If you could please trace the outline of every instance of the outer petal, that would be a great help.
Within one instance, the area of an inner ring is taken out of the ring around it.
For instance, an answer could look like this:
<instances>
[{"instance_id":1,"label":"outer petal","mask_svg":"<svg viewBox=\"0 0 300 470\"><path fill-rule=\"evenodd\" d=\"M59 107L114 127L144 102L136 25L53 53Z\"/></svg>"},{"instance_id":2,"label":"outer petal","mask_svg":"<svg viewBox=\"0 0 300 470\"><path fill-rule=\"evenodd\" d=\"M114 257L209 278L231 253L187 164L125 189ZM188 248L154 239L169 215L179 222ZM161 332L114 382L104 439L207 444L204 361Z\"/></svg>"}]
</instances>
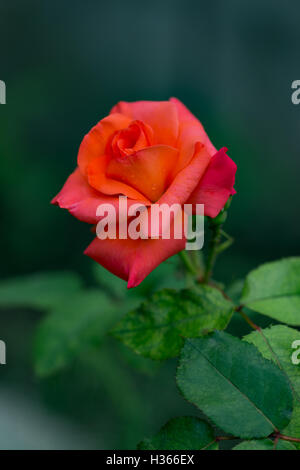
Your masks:
<instances>
[{"instance_id":1,"label":"outer petal","mask_svg":"<svg viewBox=\"0 0 300 470\"><path fill-rule=\"evenodd\" d=\"M112 239L100 240L96 237L85 251L86 254L114 274L128 282L128 288L135 287L141 283L147 275L155 269L160 264L167 259L185 248L185 239L175 240L162 239L134 240L129 239L125 240Z\"/></svg>"},{"instance_id":2,"label":"outer petal","mask_svg":"<svg viewBox=\"0 0 300 470\"><path fill-rule=\"evenodd\" d=\"M211 142L201 123L186 107L182 102L175 98L171 98L170 101L176 105L179 118L179 133L177 145L180 150L179 159L173 173L175 174L187 165L190 161L193 155L196 142L200 142L205 145L210 155L213 156L217 151L213 144Z\"/></svg>"},{"instance_id":3,"label":"outer petal","mask_svg":"<svg viewBox=\"0 0 300 470\"><path fill-rule=\"evenodd\" d=\"M97 209L100 204L112 204L115 208L117 216L119 212L119 198L102 194L92 188L91 187L83 176L78 168L69 176L69 177L61 190L55 198L51 202L51 203L59 206L60 208L67 209L73 216L82 221L91 224L95 224L99 221L101 217L97 217L96 214ZM127 202L129 208L132 204L136 204L135 200L128 199Z\"/></svg>"},{"instance_id":4,"label":"outer petal","mask_svg":"<svg viewBox=\"0 0 300 470\"><path fill-rule=\"evenodd\" d=\"M103 119L95 126L91 130L84 138L80 146L78 156L78 165L81 171L85 175L87 175L87 170L90 163L96 158L104 154L109 137L116 131L128 127L131 121L127 116L120 114L111 114Z\"/></svg>"},{"instance_id":5,"label":"outer petal","mask_svg":"<svg viewBox=\"0 0 300 470\"><path fill-rule=\"evenodd\" d=\"M190 197L188 202L194 204L204 204L204 214L213 218L216 217L227 201L230 195L235 194L234 185L237 166L226 153L227 149L222 148L212 159L204 175L199 184Z\"/></svg>"},{"instance_id":6,"label":"outer petal","mask_svg":"<svg viewBox=\"0 0 300 470\"><path fill-rule=\"evenodd\" d=\"M187 202L193 192L204 174L211 159L210 154L205 146L198 142L196 143L194 155L189 165L180 172L177 175L167 190L157 202L158 205L167 205L170 207L174 204L182 205ZM166 228L163 222L155 220L151 221L151 214L150 209L144 214L143 218L148 218L148 224L145 224L146 228L148 225L148 235L151 224L159 225L158 232L162 235ZM179 211L171 214L171 222L173 221Z\"/></svg>"},{"instance_id":7,"label":"outer petal","mask_svg":"<svg viewBox=\"0 0 300 470\"><path fill-rule=\"evenodd\" d=\"M198 142L195 147L194 155L190 164L179 173L177 175L170 186L157 203L160 204L166 203L171 204L175 203L184 204L197 186L205 171L210 161L211 157L205 146Z\"/></svg>"},{"instance_id":8,"label":"outer petal","mask_svg":"<svg viewBox=\"0 0 300 470\"><path fill-rule=\"evenodd\" d=\"M180 122L189 121L194 121L199 122L198 120L180 100L174 97L171 97L169 101L175 104L178 113L179 119Z\"/></svg>"},{"instance_id":9,"label":"outer petal","mask_svg":"<svg viewBox=\"0 0 300 470\"><path fill-rule=\"evenodd\" d=\"M177 109L175 104L169 101L140 101L136 102L119 102L111 111L111 113L120 113L134 120L139 120L144 122L152 128L154 132L153 139L154 139L153 144L163 144L172 146L176 146L177 139L178 135L179 125Z\"/></svg>"}]
</instances>

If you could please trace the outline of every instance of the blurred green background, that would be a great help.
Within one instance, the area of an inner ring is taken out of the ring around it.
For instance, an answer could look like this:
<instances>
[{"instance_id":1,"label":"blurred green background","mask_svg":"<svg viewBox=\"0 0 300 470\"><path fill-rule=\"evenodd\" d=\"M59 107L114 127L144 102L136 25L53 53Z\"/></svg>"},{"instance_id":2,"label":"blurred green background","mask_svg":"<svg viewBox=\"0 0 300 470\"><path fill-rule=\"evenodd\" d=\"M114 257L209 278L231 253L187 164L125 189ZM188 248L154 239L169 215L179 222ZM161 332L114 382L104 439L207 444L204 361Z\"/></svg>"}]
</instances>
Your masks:
<instances>
[{"instance_id":1,"label":"blurred green background","mask_svg":"<svg viewBox=\"0 0 300 470\"><path fill-rule=\"evenodd\" d=\"M182 282L176 260L172 260L152 275L136 293L126 293L125 285L105 275L82 253L93 237L88 227L49 203L76 165L77 150L84 134L120 100L164 100L174 95L182 100L202 122L216 147L226 146L231 157L238 165L236 188L238 193L232 204L226 230L234 236L236 243L220 260L216 270L216 278L228 284L244 275L252 268L265 261L299 254L299 141L300 107L291 103L291 82L300 78L299 43L300 3L294 0L284 4L278 0L251 1L227 0L200 1L164 0L150 2L113 0L106 2L91 0L81 1L1 0L0 10L1 78L7 85L7 105L0 105L0 171L1 255L0 276L2 280L38 272L72 271L80 277L84 285L98 287L106 295L109 291L112 304L120 313L144 294L166 285ZM137 358L112 339L105 339L103 346L85 350L65 368L46 378L37 378L33 369L32 346L36 327L46 315L42 308L5 308L0 296L0 337L7 343L7 366L0 366L0 448L133 448L140 439L156 431L171 416L195 411L179 397L174 380L175 363L155 364ZM16 287L8 296L5 283L1 292L22 305L22 294ZM120 300L114 292L123 293Z\"/></svg>"}]
</instances>

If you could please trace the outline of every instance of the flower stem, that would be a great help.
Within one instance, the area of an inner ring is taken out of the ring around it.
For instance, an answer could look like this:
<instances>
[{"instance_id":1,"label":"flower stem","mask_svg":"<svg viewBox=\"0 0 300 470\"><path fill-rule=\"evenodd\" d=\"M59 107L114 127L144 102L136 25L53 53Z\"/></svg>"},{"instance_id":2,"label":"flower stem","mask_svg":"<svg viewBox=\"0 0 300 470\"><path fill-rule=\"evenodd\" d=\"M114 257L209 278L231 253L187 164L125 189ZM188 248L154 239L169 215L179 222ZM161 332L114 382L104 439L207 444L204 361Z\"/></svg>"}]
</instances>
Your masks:
<instances>
[{"instance_id":1,"label":"flower stem","mask_svg":"<svg viewBox=\"0 0 300 470\"><path fill-rule=\"evenodd\" d=\"M203 283L208 283L211 277L213 270L214 265L218 254L217 250L220 243L221 235L221 225L211 224L212 236L210 243L209 251L205 270L203 278Z\"/></svg>"},{"instance_id":2,"label":"flower stem","mask_svg":"<svg viewBox=\"0 0 300 470\"><path fill-rule=\"evenodd\" d=\"M289 436L283 435L279 433L276 433L275 438L287 441L300 443L300 438L297 438Z\"/></svg>"},{"instance_id":3,"label":"flower stem","mask_svg":"<svg viewBox=\"0 0 300 470\"><path fill-rule=\"evenodd\" d=\"M222 230L222 226L226 220L227 216L227 211L230 206L231 202L231 197L225 205L223 210L219 213L217 217L211 218L209 224L212 234L210 242L208 255L207 259L206 266L202 280L203 283L208 283L212 275L217 256L223 251L231 246L233 242L233 238L226 233ZM225 242L221 243L222 236L226 238Z\"/></svg>"},{"instance_id":4,"label":"flower stem","mask_svg":"<svg viewBox=\"0 0 300 470\"><path fill-rule=\"evenodd\" d=\"M259 332L261 332L261 328L253 322L247 314L242 310L243 306L241 305L234 310L239 313L245 321L249 324L251 328Z\"/></svg>"},{"instance_id":5,"label":"flower stem","mask_svg":"<svg viewBox=\"0 0 300 470\"><path fill-rule=\"evenodd\" d=\"M191 259L185 250L182 251L178 253L178 254L181 259L182 262L188 272L194 276L196 276L198 272Z\"/></svg>"}]
</instances>

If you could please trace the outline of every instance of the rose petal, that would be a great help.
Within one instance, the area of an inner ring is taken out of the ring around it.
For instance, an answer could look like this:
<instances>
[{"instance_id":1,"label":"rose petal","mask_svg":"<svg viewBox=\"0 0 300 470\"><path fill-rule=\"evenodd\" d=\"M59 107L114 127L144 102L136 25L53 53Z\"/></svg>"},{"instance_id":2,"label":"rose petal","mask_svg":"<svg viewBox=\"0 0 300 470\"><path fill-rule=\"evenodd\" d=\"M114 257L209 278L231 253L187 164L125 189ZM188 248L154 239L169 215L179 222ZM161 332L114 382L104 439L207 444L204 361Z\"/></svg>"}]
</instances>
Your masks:
<instances>
[{"instance_id":1,"label":"rose petal","mask_svg":"<svg viewBox=\"0 0 300 470\"><path fill-rule=\"evenodd\" d=\"M222 148L211 160L206 172L195 190L190 197L188 202L194 204L204 204L204 211L205 215L215 218L226 203L230 195L235 194L234 185L237 166L226 153L227 149Z\"/></svg>"},{"instance_id":2,"label":"rose petal","mask_svg":"<svg viewBox=\"0 0 300 470\"><path fill-rule=\"evenodd\" d=\"M85 175L87 175L88 166L95 158L105 154L106 145L109 139L114 133L114 132L128 127L131 121L127 116L120 114L111 114L103 119L95 126L91 130L84 138L80 146L78 156L78 165L81 171Z\"/></svg>"},{"instance_id":3,"label":"rose petal","mask_svg":"<svg viewBox=\"0 0 300 470\"><path fill-rule=\"evenodd\" d=\"M67 209L73 216L82 221L91 224L96 224L102 217L96 216L96 212L99 205L104 204L109 204L113 205L116 211L117 217L119 213L119 198L111 196L104 195L93 189L87 182L78 168L69 176L69 177L61 190L55 198L51 202L51 203L59 206L60 208ZM136 204L136 200L128 199L127 203L128 209L132 204Z\"/></svg>"},{"instance_id":4,"label":"rose petal","mask_svg":"<svg viewBox=\"0 0 300 470\"><path fill-rule=\"evenodd\" d=\"M195 144L196 142L200 142L205 145L212 157L217 151L213 144L211 142L201 123L185 106L185 105L175 98L171 98L170 101L176 105L179 118L179 134L177 146L180 150L179 158L176 166L174 169L174 174L175 174L187 165L193 156Z\"/></svg>"},{"instance_id":5,"label":"rose petal","mask_svg":"<svg viewBox=\"0 0 300 470\"><path fill-rule=\"evenodd\" d=\"M122 101L112 108L111 113L120 113L134 120L139 120L144 122L150 126L153 130L153 145L160 144L175 146L177 141L179 127L177 110L175 104L169 101L164 101L158 102L152 101L124 102Z\"/></svg>"},{"instance_id":6,"label":"rose petal","mask_svg":"<svg viewBox=\"0 0 300 470\"><path fill-rule=\"evenodd\" d=\"M126 157L116 158L112 157L107 166L106 175L109 177L127 184L138 191L152 201L157 201L166 189L169 183L169 178L178 155L178 150L168 146L162 145L156 145L140 150L134 154Z\"/></svg>"},{"instance_id":7,"label":"rose petal","mask_svg":"<svg viewBox=\"0 0 300 470\"><path fill-rule=\"evenodd\" d=\"M177 175L167 190L157 202L156 204L161 205L165 204L171 208L172 204L177 204L181 206L186 203L195 189L206 170L211 158L206 147L200 143L196 143L193 158L189 165L180 172ZM159 225L158 231L161 236L164 233L166 229L165 223L160 220L158 221L154 220L151 222L151 218L150 207L149 210L143 214L143 220L148 219L148 224L145 222L142 223L143 227L148 227L148 234L150 234L150 230L151 224ZM180 209L171 213L171 222L173 221Z\"/></svg>"},{"instance_id":8,"label":"rose petal","mask_svg":"<svg viewBox=\"0 0 300 470\"><path fill-rule=\"evenodd\" d=\"M135 240L129 239L125 240L111 239L101 240L96 237L85 251L85 254L93 259L114 274L128 282L128 288L137 287L145 278L149 274L160 264L167 259L185 248L185 239L174 240L162 239Z\"/></svg>"},{"instance_id":9,"label":"rose petal","mask_svg":"<svg viewBox=\"0 0 300 470\"><path fill-rule=\"evenodd\" d=\"M111 153L109 154L120 156L127 156L152 145L153 136L153 132L151 127L140 121L132 121L130 125L127 128L117 132L114 136L111 143Z\"/></svg>"},{"instance_id":10,"label":"rose petal","mask_svg":"<svg viewBox=\"0 0 300 470\"><path fill-rule=\"evenodd\" d=\"M184 204L197 186L207 167L210 161L211 157L206 147L199 142L195 144L194 155L189 165L179 172L168 189L158 201L158 205L164 203L171 204L175 203Z\"/></svg>"},{"instance_id":11,"label":"rose petal","mask_svg":"<svg viewBox=\"0 0 300 470\"><path fill-rule=\"evenodd\" d=\"M96 158L91 162L90 162L87 170L88 174L88 181L91 186L99 191L104 194L109 195L118 195L120 194L125 195L130 198L149 205L150 202L144 195L137 190L130 186L124 183L108 177L106 175L106 170L110 157L106 155L102 155L101 157Z\"/></svg>"},{"instance_id":12,"label":"rose petal","mask_svg":"<svg viewBox=\"0 0 300 470\"><path fill-rule=\"evenodd\" d=\"M191 111L178 99L174 97L171 97L169 101L175 104L175 106L176 106L179 118L179 121L183 122L186 121L194 121L199 122L195 115L191 113Z\"/></svg>"}]
</instances>

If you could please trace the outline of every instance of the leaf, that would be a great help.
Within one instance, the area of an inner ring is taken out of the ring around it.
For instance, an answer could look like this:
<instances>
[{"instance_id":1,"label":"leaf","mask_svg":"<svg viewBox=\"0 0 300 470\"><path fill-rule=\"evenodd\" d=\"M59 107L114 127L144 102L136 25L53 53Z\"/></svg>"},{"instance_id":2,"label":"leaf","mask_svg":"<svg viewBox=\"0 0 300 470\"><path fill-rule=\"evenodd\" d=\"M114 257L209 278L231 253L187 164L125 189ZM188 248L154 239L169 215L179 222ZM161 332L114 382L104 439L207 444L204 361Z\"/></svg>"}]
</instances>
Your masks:
<instances>
[{"instance_id":1,"label":"leaf","mask_svg":"<svg viewBox=\"0 0 300 470\"><path fill-rule=\"evenodd\" d=\"M278 441L276 445L275 444L271 439L265 439L263 440L259 440L245 441L239 444L232 449L233 450L241 450L239 451L246 450L297 450L294 445L287 441L279 440Z\"/></svg>"},{"instance_id":2,"label":"leaf","mask_svg":"<svg viewBox=\"0 0 300 470\"><path fill-rule=\"evenodd\" d=\"M146 439L139 443L138 449L143 450L207 450L205 449L216 450L218 446L215 440L213 429L205 422L195 417L179 417L170 420L166 425L164 425L158 433L150 439Z\"/></svg>"},{"instance_id":3,"label":"leaf","mask_svg":"<svg viewBox=\"0 0 300 470\"><path fill-rule=\"evenodd\" d=\"M116 310L112 303L101 293L94 290L90 290L74 295L67 299L58 307L49 314L40 325L37 330L34 345L35 371L41 377L47 376L61 369L66 366L83 350L89 346L98 346L104 336L118 318L122 312Z\"/></svg>"},{"instance_id":4,"label":"leaf","mask_svg":"<svg viewBox=\"0 0 300 470\"><path fill-rule=\"evenodd\" d=\"M261 334L258 332L254 332L246 336L244 340L255 345L259 350L263 356L277 364L279 363L289 380L294 393L294 404L292 418L287 428L282 431L282 433L293 437L300 438L300 365L293 364L292 360L292 356L295 350L292 346L295 341L299 341L300 346L300 332L292 328L282 325L278 325L262 330Z\"/></svg>"},{"instance_id":5,"label":"leaf","mask_svg":"<svg viewBox=\"0 0 300 470\"><path fill-rule=\"evenodd\" d=\"M241 303L251 309L275 319L280 322L292 325L300 325L300 258L288 258L265 264L254 270L247 276L242 296Z\"/></svg>"},{"instance_id":6,"label":"leaf","mask_svg":"<svg viewBox=\"0 0 300 470\"><path fill-rule=\"evenodd\" d=\"M76 274L71 272L51 272L47 273L40 273L22 277L14 278L0 282L0 307L33 307L39 309L47 309L59 304L62 299L77 292L81 286L80 280Z\"/></svg>"},{"instance_id":7,"label":"leaf","mask_svg":"<svg viewBox=\"0 0 300 470\"><path fill-rule=\"evenodd\" d=\"M232 303L225 299L219 291L211 287L205 286L200 286L194 289L177 291L165 289L156 293L138 308L128 313L112 331L113 335L135 351L143 356L159 360L177 356L183 343L183 337L196 337L206 333L216 328L221 329L225 328L230 320L234 307Z\"/></svg>"},{"instance_id":8,"label":"leaf","mask_svg":"<svg viewBox=\"0 0 300 470\"><path fill-rule=\"evenodd\" d=\"M280 369L262 356L255 347L224 332L215 332L207 337L187 340L181 354L177 374L177 383L184 397L203 411L215 424L226 432L242 438L256 438L269 436L276 428L280 430L287 426L291 416L292 406L292 395L287 378Z\"/></svg>"}]
</instances>

